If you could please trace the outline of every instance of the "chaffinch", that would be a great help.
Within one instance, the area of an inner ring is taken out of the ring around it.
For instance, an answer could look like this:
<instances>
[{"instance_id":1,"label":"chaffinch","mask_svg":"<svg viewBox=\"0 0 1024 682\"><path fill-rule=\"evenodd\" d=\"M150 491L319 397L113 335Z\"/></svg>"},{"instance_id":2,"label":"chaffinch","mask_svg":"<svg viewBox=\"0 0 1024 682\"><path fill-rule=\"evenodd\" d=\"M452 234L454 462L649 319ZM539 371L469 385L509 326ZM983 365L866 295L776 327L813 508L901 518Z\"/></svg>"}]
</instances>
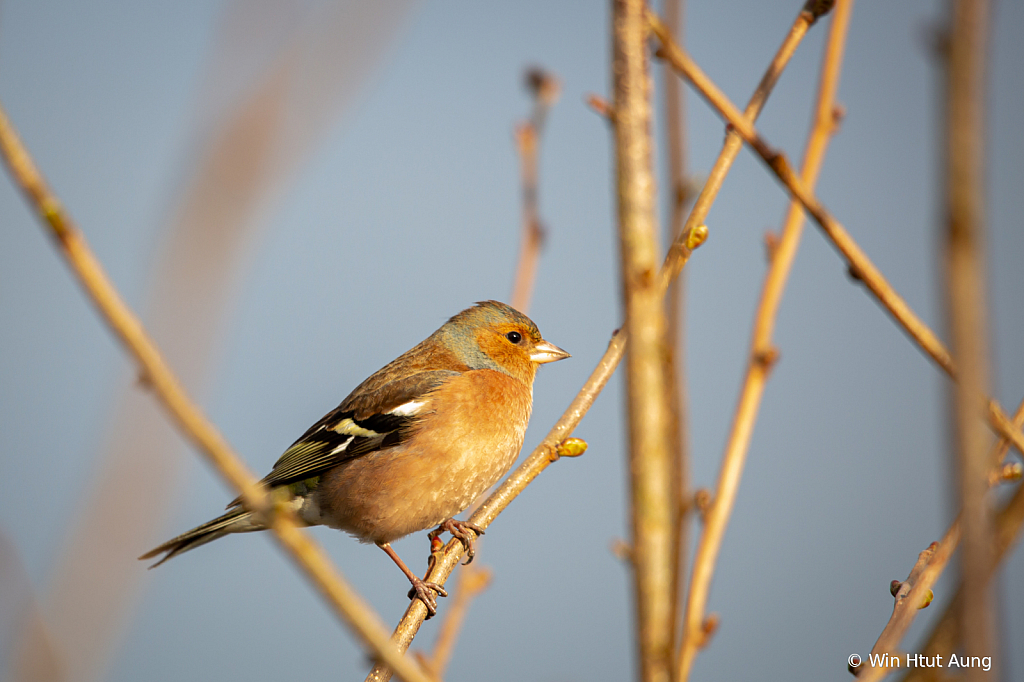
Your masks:
<instances>
[{"instance_id":1,"label":"chaffinch","mask_svg":"<svg viewBox=\"0 0 1024 682\"><path fill-rule=\"evenodd\" d=\"M433 593L448 596L441 586L421 580L408 568L389 544L394 540L437 525L432 538L446 530L463 543L471 561L474 535L484 533L479 527L453 518L509 470L521 450L532 407L532 387L538 365L570 357L566 352L544 340L535 324L526 316L501 302L487 301L458 313L428 338L363 381L338 406L310 428L286 450L262 482L307 525L324 525L349 532L361 541L378 545L392 558L413 585L412 591L433 616L437 607ZM263 530L267 528L235 499L227 513L166 542L139 558L145 560L164 554L154 567L181 553L231 533Z\"/></svg>"}]
</instances>

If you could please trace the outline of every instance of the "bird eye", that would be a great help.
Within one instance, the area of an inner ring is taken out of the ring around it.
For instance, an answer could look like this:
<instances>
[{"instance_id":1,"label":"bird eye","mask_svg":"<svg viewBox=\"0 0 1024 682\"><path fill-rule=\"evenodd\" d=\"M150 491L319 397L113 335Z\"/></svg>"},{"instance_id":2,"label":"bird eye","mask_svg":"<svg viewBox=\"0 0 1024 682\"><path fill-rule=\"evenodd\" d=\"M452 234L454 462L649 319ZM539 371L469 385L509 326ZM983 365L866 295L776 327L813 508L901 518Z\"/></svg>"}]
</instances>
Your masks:
<instances>
[{"instance_id":1,"label":"bird eye","mask_svg":"<svg viewBox=\"0 0 1024 682\"><path fill-rule=\"evenodd\" d=\"M514 344L518 344L522 341L522 336L519 332L513 331L506 334L505 336L507 340Z\"/></svg>"}]
</instances>

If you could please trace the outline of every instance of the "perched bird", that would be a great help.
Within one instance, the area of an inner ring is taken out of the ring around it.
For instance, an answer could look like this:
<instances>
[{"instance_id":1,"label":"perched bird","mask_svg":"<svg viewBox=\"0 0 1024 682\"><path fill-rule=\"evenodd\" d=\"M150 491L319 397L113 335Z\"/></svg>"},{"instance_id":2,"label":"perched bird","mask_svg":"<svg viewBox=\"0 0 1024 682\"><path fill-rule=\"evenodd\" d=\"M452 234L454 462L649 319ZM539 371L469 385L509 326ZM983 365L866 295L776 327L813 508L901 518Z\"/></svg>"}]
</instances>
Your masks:
<instances>
[{"instance_id":1,"label":"perched bird","mask_svg":"<svg viewBox=\"0 0 1024 682\"><path fill-rule=\"evenodd\" d=\"M458 313L428 338L366 379L334 409L289 447L262 481L276 499L283 499L303 523L345 530L361 541L378 545L392 558L413 585L413 591L433 616L437 608L433 593L448 596L441 586L423 581L407 567L390 545L391 541L434 526L433 538L445 530L461 540L472 560L474 534L483 534L481 528L453 518L508 471L521 450L532 407L533 382L539 365L569 357L567 352L544 340L535 324L526 316L501 302L487 301ZM265 530L265 526L236 499L228 505L229 512L166 542L139 558L145 560L165 554L153 567L181 553L231 533Z\"/></svg>"}]
</instances>

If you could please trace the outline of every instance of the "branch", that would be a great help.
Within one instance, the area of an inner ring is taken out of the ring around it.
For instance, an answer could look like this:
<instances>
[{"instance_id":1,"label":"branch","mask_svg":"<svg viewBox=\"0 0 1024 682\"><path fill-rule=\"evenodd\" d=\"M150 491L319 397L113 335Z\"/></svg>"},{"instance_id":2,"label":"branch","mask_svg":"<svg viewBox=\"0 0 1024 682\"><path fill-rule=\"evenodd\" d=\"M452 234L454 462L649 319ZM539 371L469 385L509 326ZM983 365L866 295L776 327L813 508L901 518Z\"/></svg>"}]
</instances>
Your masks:
<instances>
[{"instance_id":1,"label":"branch","mask_svg":"<svg viewBox=\"0 0 1024 682\"><path fill-rule=\"evenodd\" d=\"M464 567L460 574L460 585L441 625L432 656L419 659L426 669L438 677L442 676L450 660L457 639L468 612L469 602L490 585L493 573L490 568L472 564Z\"/></svg>"},{"instance_id":2,"label":"branch","mask_svg":"<svg viewBox=\"0 0 1024 682\"><path fill-rule=\"evenodd\" d=\"M640 670L640 678L646 682L667 682L670 678L672 642L671 607L673 528L672 481L674 469L669 442L669 413L662 364L666 339L664 311L656 277L658 250L655 222L655 187L651 148L650 76L647 55L644 0L614 0L613 5L613 104L616 113L615 136L618 217L622 283L627 332L631 340L626 370L633 569Z\"/></svg>"},{"instance_id":3,"label":"branch","mask_svg":"<svg viewBox=\"0 0 1024 682\"><path fill-rule=\"evenodd\" d=\"M921 571L916 575L912 574L899 588L891 617L871 650L871 654L895 653L918 610L910 605L921 603L946 566L960 539L960 516L948 528L940 542L934 548L927 565L928 571ZM939 623L935 627L925 649L926 653L949 653L955 645L953 638L947 636L951 628L956 629L955 620L960 610L954 605L959 598L959 591ZM1024 486L1019 486L1014 498L1000 514L1000 531L996 545L997 561L1001 559L1020 527L1020 520L1016 520L1016 525L1010 525L1006 518L1014 518L1012 509L1024 510ZM1001 437L992 448L987 461L990 468L1000 468L1009 446L1009 441ZM865 681L881 679L887 669L880 667L855 670L849 669ZM1018 431L1024 424L1024 401L1022 399L1010 428Z\"/></svg>"},{"instance_id":4,"label":"branch","mask_svg":"<svg viewBox=\"0 0 1024 682\"><path fill-rule=\"evenodd\" d=\"M985 458L988 435L979 409L989 390L989 372L984 253L984 118L988 9L986 0L956 0L952 5L948 60L946 64L946 184L945 191L947 227L945 256L947 305L951 343L959 365L958 379L953 388L952 417L955 442L950 455L959 497L963 548L959 562L963 581L960 620L961 638L966 656L990 656L998 662L996 627L993 609L993 576L992 511L987 493L990 469ZM988 673L971 667L967 673L967 679L988 679Z\"/></svg>"},{"instance_id":5,"label":"branch","mask_svg":"<svg viewBox=\"0 0 1024 682\"><path fill-rule=\"evenodd\" d=\"M614 371L615 364L601 362L560 420L531 454L484 502L470 517L470 522L484 529L548 466L562 457L575 457L583 454L588 446L583 440L568 437L572 430L590 407ZM413 599L392 635L392 640L402 653L407 650L427 615L426 608L420 600ZM461 541L453 538L437 556L424 579L442 586L465 554ZM367 682L385 682L391 678L392 672L386 664L378 663L367 677Z\"/></svg>"},{"instance_id":6,"label":"branch","mask_svg":"<svg viewBox=\"0 0 1024 682\"><path fill-rule=\"evenodd\" d=\"M669 605L670 609L670 631L674 640L679 629L680 612L682 607L681 586L685 576L686 557L689 540L688 526L690 503L688 397L686 381L685 326L685 279L682 274L670 283L665 299L666 343L662 369L666 382L666 398L669 409L669 425L671 456L674 469L671 476L672 534ZM685 93L678 78L667 68L662 68L664 91L666 140L669 171L669 220L667 224L667 239L670 244L680 235L684 226L685 208L690 199L686 168ZM682 35L683 0L665 0L666 21L673 34Z\"/></svg>"},{"instance_id":7,"label":"branch","mask_svg":"<svg viewBox=\"0 0 1024 682\"><path fill-rule=\"evenodd\" d=\"M572 433L602 390L622 359L627 343L626 333L618 330L613 336L606 351L577 395L545 438L524 461L479 508L469 520L484 528L552 462L558 459L557 446ZM671 282L683 268L694 250L704 242L708 232L703 223L742 144L742 140L737 133L730 133L686 222L686 226L667 254L658 276L659 290L663 295ZM773 87L809 28L828 8L812 11L806 8L800 12L752 97L747 113L753 118L759 114ZM409 647L425 617L426 611L418 601L412 601L391 637L402 652ZM463 555L461 542L449 543L427 576L430 581L442 585ZM391 678L387 666L377 665L367 678L367 682L383 682ZM590 103L599 105L598 112L615 124L615 113L602 98L593 96Z\"/></svg>"},{"instance_id":8,"label":"branch","mask_svg":"<svg viewBox=\"0 0 1024 682\"><path fill-rule=\"evenodd\" d=\"M317 544L301 531L293 517L282 509L274 509L265 492L218 431L205 417L187 394L163 359L139 320L124 302L91 251L83 236L45 182L0 106L0 150L16 183L45 224L83 288L108 325L138 364L143 376L184 436L203 453L214 467L240 494L245 508L265 517L281 546L340 617L374 653L394 665L404 680L426 682L431 679L412 661L401 655L389 641L380 620L331 564Z\"/></svg>"},{"instance_id":9,"label":"branch","mask_svg":"<svg viewBox=\"0 0 1024 682\"><path fill-rule=\"evenodd\" d=\"M657 18L648 14L652 29L662 43L661 53L682 76L686 78L728 123L759 156L786 187L792 197L799 201L847 261L850 273L865 284L869 290L904 330L950 377L956 379L957 370L949 352L935 334L913 311L892 287L843 227L796 175L784 154L773 150L759 135L751 122L743 116L699 68L667 35ZM998 405L993 402L993 409L997 411L998 420L991 420L996 434L1017 442L1022 435L1004 431L999 425L1007 423L1008 418Z\"/></svg>"},{"instance_id":10,"label":"branch","mask_svg":"<svg viewBox=\"0 0 1024 682\"><path fill-rule=\"evenodd\" d=\"M734 504L765 386L777 355L772 343L772 334L779 306L799 243L803 225L803 210L794 200L790 205L780 240L770 254L770 265L765 276L760 302L756 313L748 367L725 450L717 487L711 506L707 511L689 586L682 641L678 653L678 680L687 681L698 650L706 643L707 633L705 612L711 583L722 541ZM802 177L807 186L813 187L817 179L828 143L836 128L835 99L852 4L852 0L839 2L832 22L823 60L813 126L810 131L803 164Z\"/></svg>"},{"instance_id":11,"label":"branch","mask_svg":"<svg viewBox=\"0 0 1024 682\"><path fill-rule=\"evenodd\" d=\"M994 562L997 564L1005 558L1024 527L1024 485L1019 485L1011 500L998 512L995 522ZM945 612L935 625L922 650L925 656L945 655L954 650L961 636L959 625L959 615L963 604L964 592L962 582L957 588ZM925 678L927 668L915 668L908 671L903 682L916 682ZM865 675L864 679L881 679L880 675ZM897 645L902 636L902 631L894 641L893 646ZM869 668L868 673L874 672Z\"/></svg>"},{"instance_id":12,"label":"branch","mask_svg":"<svg viewBox=\"0 0 1024 682\"><path fill-rule=\"evenodd\" d=\"M526 73L526 83L534 98L534 105L531 118L517 127L516 140L521 163L522 201L523 212L520 250L510 305L526 314L528 310L535 280L539 255L545 239L545 233L540 220L538 204L538 148L547 112L558 99L560 86L557 78L539 68L533 68Z\"/></svg>"},{"instance_id":13,"label":"branch","mask_svg":"<svg viewBox=\"0 0 1024 682\"><path fill-rule=\"evenodd\" d=\"M667 254L660 276L662 289L667 289L669 282L675 278L684 266L690 254L686 243L694 231L702 226L743 143L742 137L733 130L728 130L722 149L705 182L679 235ZM744 115L751 123L757 119L775 85L796 49L812 25L831 9L832 2L809 0L799 13L768 67L746 107ZM647 13L652 30L663 44L672 44L671 34L661 21L652 13ZM666 58L664 47L656 52L657 57Z\"/></svg>"},{"instance_id":14,"label":"branch","mask_svg":"<svg viewBox=\"0 0 1024 682\"><path fill-rule=\"evenodd\" d=\"M872 649L873 654L888 653L892 656L920 608L924 608L931 588L946 566L959 539L959 519L949 529L940 543L934 543L921 554L930 553L926 568L911 574L898 590L892 616ZM1024 485L1019 485L1011 500L996 514L993 553L995 566L1004 559L1024 526ZM922 651L925 656L947 655L956 648L961 632L959 625L964 596L962 581L955 591L946 611L935 625ZM875 682L883 678L889 669L885 666L850 669L861 682ZM909 670L904 682L920 680L928 676L927 667Z\"/></svg>"}]
</instances>

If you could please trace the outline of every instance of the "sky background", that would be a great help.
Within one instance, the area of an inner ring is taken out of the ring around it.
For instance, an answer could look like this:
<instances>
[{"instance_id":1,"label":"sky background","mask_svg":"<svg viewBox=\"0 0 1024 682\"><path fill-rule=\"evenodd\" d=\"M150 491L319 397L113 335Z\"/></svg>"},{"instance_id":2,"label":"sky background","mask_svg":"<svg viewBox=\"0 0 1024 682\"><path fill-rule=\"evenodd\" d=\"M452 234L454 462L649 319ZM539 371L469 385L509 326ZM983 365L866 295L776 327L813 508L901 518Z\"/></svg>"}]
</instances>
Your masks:
<instances>
[{"instance_id":1,"label":"sky background","mask_svg":"<svg viewBox=\"0 0 1024 682\"><path fill-rule=\"evenodd\" d=\"M539 372L527 452L543 437L585 381L621 319L610 130L583 102L587 93L609 94L610 43L608 2L392 2L376 16L348 2L250 3L7 0L0 5L0 102L121 291L145 319L168 234L217 123L281 47L336 89L301 87L265 198L253 203L249 235L226 268L229 295L205 342L213 360L187 384L251 468L262 475L291 442L367 376L476 300L509 298L519 237L519 171L512 130L531 110L522 70L540 64L562 79L562 97L548 117L541 153L540 213L549 230L530 313L546 338L574 355ZM696 663L692 679L754 679L766 673L795 680L846 679L847 655L868 652L891 612L890 580L905 578L919 551L940 537L955 513L948 464L947 380L847 273L843 261L815 228L807 228L779 315L775 342L782 355L768 386L709 601L722 626ZM56 631L68 620L48 595L112 439L147 452L150 430L115 426L121 395L134 393L132 365L102 325L7 177L0 184L0 533L0 665L8 666L21 615L34 603ZM556 462L489 528L476 560L494 570L493 586L474 602L446 679L622 680L635 675L630 575L609 546L627 533L622 376L617 374L575 433L591 445L584 457ZM220 512L234 493L178 438L169 456L182 463L158 478L168 500L136 545L99 560L129 567L116 610L119 628L86 678L110 680L279 679L303 669L313 678L358 679L368 668L360 649L265 534L228 537L149 572L133 557ZM818 194L917 313L945 339L940 260L940 81L927 41L946 4L906 1L855 5L839 96L848 113L824 163ZM787 196L752 155L743 151L707 220L711 236L688 264L687 344L694 485L713 487L746 360L751 323L765 267L763 235L783 219ZM988 251L993 394L1011 412L1024 396L1024 278L1022 89L1024 4L996 3L990 55ZM798 2L687 0L685 38L691 54L734 102L744 104L800 7ZM758 126L769 142L801 158L827 25L814 26L773 94ZM391 627L405 609L407 583L382 552L329 529L311 532ZM1002 677L1024 676L1024 552L1017 548L999 573ZM702 179L721 147L724 125L699 99L687 93L688 168ZM920 615L903 647L912 650L955 587L953 566L935 588L935 603ZM421 533L395 546L420 571L428 544ZM439 619L424 626L413 647L430 648ZM139 512L123 487L125 524Z\"/></svg>"}]
</instances>

